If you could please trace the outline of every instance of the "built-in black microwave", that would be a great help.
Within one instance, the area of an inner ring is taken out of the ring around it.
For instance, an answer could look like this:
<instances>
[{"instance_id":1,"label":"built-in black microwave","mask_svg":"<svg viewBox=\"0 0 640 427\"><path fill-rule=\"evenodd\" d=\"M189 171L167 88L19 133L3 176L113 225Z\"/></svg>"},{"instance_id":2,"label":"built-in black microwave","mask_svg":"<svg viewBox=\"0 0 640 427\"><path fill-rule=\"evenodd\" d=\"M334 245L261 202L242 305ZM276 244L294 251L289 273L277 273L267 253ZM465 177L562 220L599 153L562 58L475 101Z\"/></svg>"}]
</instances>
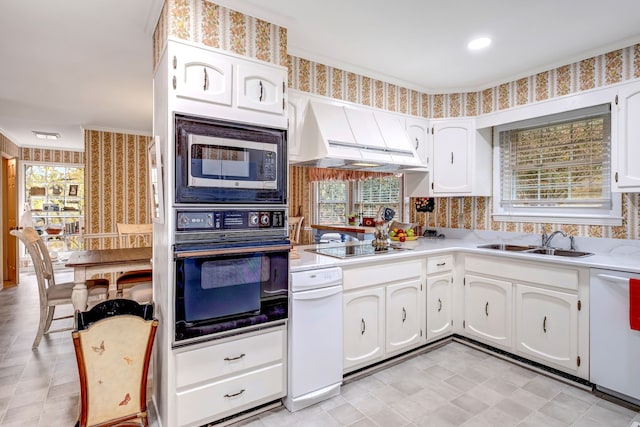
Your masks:
<instances>
[{"instance_id":1,"label":"built-in black microwave","mask_svg":"<svg viewBox=\"0 0 640 427\"><path fill-rule=\"evenodd\" d=\"M265 204L286 205L287 189L287 157L286 130L261 127L246 124L175 114L176 165L175 188L175 203L180 204Z\"/></svg>"}]
</instances>

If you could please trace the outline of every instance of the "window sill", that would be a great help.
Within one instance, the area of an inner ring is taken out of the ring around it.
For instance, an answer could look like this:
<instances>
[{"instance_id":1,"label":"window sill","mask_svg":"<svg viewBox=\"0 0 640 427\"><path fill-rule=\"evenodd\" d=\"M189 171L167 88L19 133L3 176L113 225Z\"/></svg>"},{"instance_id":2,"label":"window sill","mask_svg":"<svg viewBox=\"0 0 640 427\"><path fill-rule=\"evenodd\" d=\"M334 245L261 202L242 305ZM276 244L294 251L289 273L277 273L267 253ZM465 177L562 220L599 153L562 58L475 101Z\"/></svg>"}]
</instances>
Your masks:
<instances>
[{"instance_id":1,"label":"window sill","mask_svg":"<svg viewBox=\"0 0 640 427\"><path fill-rule=\"evenodd\" d=\"M565 215L541 215L519 214L494 214L492 216L493 220L497 222L514 222L545 223L564 224L587 225L616 226L622 225L622 217L618 216L579 215Z\"/></svg>"}]
</instances>

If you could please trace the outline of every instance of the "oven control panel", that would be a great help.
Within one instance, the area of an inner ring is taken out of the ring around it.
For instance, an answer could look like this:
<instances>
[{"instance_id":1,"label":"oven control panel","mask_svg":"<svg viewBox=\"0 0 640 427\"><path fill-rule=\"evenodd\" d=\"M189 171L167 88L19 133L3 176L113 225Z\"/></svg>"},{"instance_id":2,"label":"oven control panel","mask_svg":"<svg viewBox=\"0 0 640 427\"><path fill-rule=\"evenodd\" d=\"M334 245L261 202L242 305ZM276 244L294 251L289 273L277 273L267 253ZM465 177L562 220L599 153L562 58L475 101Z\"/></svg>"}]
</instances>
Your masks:
<instances>
[{"instance_id":1,"label":"oven control panel","mask_svg":"<svg viewBox=\"0 0 640 427\"><path fill-rule=\"evenodd\" d=\"M177 210L176 227L178 231L199 231L249 230L264 229L284 229L285 225L285 210L203 210L196 211L190 210Z\"/></svg>"}]
</instances>

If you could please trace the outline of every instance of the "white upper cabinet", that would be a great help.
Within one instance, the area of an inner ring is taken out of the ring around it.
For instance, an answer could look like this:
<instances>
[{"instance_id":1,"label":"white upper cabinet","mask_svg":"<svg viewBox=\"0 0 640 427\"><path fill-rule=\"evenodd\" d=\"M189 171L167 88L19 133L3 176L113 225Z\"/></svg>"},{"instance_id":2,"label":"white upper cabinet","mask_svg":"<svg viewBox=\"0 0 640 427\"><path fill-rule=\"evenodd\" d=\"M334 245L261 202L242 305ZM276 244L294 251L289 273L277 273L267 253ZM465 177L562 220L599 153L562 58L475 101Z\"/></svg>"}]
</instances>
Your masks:
<instances>
[{"instance_id":1,"label":"white upper cabinet","mask_svg":"<svg viewBox=\"0 0 640 427\"><path fill-rule=\"evenodd\" d=\"M173 88L177 97L185 98L222 105L231 106L232 100L232 64L225 56L218 56L206 50L193 48L182 45L176 45L171 61L175 73L172 79Z\"/></svg>"},{"instance_id":2,"label":"white upper cabinet","mask_svg":"<svg viewBox=\"0 0 640 427\"><path fill-rule=\"evenodd\" d=\"M473 119L448 119L434 122L432 127L433 147L432 184L432 193L436 196L457 196L462 195L485 196L491 195L491 182L492 164L490 131L478 132Z\"/></svg>"},{"instance_id":3,"label":"white upper cabinet","mask_svg":"<svg viewBox=\"0 0 640 427\"><path fill-rule=\"evenodd\" d=\"M406 129L411 141L423 164L426 168L431 168L431 158L432 154L431 139L429 135L430 130L429 121L425 119L408 118L406 121Z\"/></svg>"},{"instance_id":4,"label":"white upper cabinet","mask_svg":"<svg viewBox=\"0 0 640 427\"><path fill-rule=\"evenodd\" d=\"M285 103L286 85L287 75L282 73L280 69L275 69L268 65L255 63L247 61L237 62L236 96L238 108L242 108L257 111L279 115L285 112Z\"/></svg>"},{"instance_id":5,"label":"white upper cabinet","mask_svg":"<svg viewBox=\"0 0 640 427\"><path fill-rule=\"evenodd\" d=\"M301 129L307 103L307 99L296 92L290 92L287 100L288 106L287 112L288 116L288 155L289 161L294 162L298 160L301 153L302 147Z\"/></svg>"},{"instance_id":6,"label":"white upper cabinet","mask_svg":"<svg viewBox=\"0 0 640 427\"><path fill-rule=\"evenodd\" d=\"M640 115L640 83L621 88L617 96L617 105L612 106L618 110L617 129L617 140L612 141L611 169L612 173L612 190L620 192L640 192L640 145L640 123L638 119Z\"/></svg>"},{"instance_id":7,"label":"white upper cabinet","mask_svg":"<svg viewBox=\"0 0 640 427\"><path fill-rule=\"evenodd\" d=\"M170 40L167 47L169 74L169 95L168 104L170 111L178 112L279 128L287 128L287 69L284 67L236 55L210 48L206 48Z\"/></svg>"},{"instance_id":8,"label":"white upper cabinet","mask_svg":"<svg viewBox=\"0 0 640 427\"><path fill-rule=\"evenodd\" d=\"M472 173L473 125L472 121L465 120L463 121L448 121L435 123L433 127L434 154L433 181L433 193L470 193L472 189Z\"/></svg>"}]
</instances>

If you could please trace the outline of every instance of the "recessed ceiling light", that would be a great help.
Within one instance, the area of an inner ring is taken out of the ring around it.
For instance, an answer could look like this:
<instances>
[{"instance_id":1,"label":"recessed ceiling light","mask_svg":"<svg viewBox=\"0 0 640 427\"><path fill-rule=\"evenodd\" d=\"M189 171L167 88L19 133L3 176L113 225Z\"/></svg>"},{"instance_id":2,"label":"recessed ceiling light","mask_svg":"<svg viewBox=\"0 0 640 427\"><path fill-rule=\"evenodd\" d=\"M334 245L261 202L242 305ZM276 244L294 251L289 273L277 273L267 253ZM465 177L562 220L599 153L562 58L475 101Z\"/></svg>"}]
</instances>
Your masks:
<instances>
[{"instance_id":1,"label":"recessed ceiling light","mask_svg":"<svg viewBox=\"0 0 640 427\"><path fill-rule=\"evenodd\" d=\"M56 140L61 138L59 133L51 132L36 131L32 131L36 137L36 138L40 139L51 140Z\"/></svg>"},{"instance_id":2,"label":"recessed ceiling light","mask_svg":"<svg viewBox=\"0 0 640 427\"><path fill-rule=\"evenodd\" d=\"M491 39L487 37L479 37L469 42L467 46L469 50L478 50L483 49L487 47L491 44Z\"/></svg>"}]
</instances>

